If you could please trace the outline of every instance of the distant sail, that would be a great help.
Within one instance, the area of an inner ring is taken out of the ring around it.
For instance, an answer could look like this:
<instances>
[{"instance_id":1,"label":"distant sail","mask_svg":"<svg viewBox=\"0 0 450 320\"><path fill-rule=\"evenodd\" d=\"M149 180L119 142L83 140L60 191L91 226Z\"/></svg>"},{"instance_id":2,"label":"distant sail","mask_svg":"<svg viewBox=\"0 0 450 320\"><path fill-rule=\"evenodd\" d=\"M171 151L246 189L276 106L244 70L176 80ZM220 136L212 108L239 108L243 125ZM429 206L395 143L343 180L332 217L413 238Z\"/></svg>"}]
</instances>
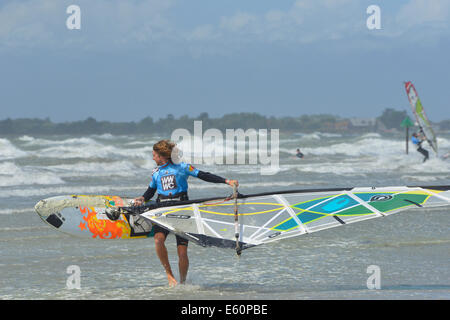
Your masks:
<instances>
[{"instance_id":1,"label":"distant sail","mask_svg":"<svg viewBox=\"0 0 450 320\"><path fill-rule=\"evenodd\" d=\"M411 107L417 121L427 141L437 155L438 149L436 136L432 128L431 124L426 115L418 95L416 90L412 82L406 82L405 85L406 90Z\"/></svg>"}]
</instances>

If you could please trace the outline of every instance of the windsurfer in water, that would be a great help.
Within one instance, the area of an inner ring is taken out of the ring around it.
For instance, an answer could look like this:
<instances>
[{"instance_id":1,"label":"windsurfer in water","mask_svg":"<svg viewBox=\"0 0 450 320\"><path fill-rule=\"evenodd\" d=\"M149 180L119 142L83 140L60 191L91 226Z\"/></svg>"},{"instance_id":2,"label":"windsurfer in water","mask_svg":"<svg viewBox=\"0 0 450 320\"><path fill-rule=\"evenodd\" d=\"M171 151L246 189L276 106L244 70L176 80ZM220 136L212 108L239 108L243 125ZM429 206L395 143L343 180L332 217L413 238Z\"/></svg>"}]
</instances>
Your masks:
<instances>
[{"instance_id":1,"label":"windsurfer in water","mask_svg":"<svg viewBox=\"0 0 450 320\"><path fill-rule=\"evenodd\" d=\"M296 152L296 156L299 158L303 158L304 156L304 154L299 150L301 149L297 149Z\"/></svg>"},{"instance_id":2,"label":"windsurfer in water","mask_svg":"<svg viewBox=\"0 0 450 320\"><path fill-rule=\"evenodd\" d=\"M413 133L411 139L413 144L416 145L417 149L417 151L421 153L424 157L423 162L425 162L429 157L429 153L427 150L423 149L421 145L424 140L423 136L418 134L419 133Z\"/></svg>"},{"instance_id":3,"label":"windsurfer in water","mask_svg":"<svg viewBox=\"0 0 450 320\"><path fill-rule=\"evenodd\" d=\"M175 201L183 201L188 200L188 185L187 181L189 176L193 176L205 181L215 183L225 183L231 186L238 186L238 181L225 179L216 175L196 169L191 165L183 162L175 163L171 160L176 157L177 151L175 144L169 140L162 140L153 145L153 159L158 166L152 171L151 181L148 188L143 195L134 199L134 203L137 207L148 201L157 193L157 197L156 202ZM168 257L165 241L169 231L155 224L153 228L156 252L166 272L170 286L175 286L177 282L172 272ZM179 260L180 283L185 283L189 265L188 253L187 255L188 240L176 235L177 249Z\"/></svg>"}]
</instances>

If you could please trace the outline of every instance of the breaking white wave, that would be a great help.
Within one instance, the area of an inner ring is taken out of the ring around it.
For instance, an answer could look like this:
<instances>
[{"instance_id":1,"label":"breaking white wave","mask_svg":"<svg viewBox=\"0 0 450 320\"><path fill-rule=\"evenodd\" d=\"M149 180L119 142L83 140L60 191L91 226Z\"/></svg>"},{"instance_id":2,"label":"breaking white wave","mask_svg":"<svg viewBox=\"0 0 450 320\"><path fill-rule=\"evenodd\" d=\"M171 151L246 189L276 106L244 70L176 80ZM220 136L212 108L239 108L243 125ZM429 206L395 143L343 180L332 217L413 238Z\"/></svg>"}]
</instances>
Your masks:
<instances>
[{"instance_id":1,"label":"breaking white wave","mask_svg":"<svg viewBox=\"0 0 450 320\"><path fill-rule=\"evenodd\" d=\"M82 186L67 185L63 186L58 186L35 188L9 188L0 192L0 198L21 197L33 197L44 198L49 195L83 194L113 195L111 194L122 196L123 191L136 190L136 196L142 195L145 190L146 186L138 186L134 187L126 186L125 187L119 186L103 185L105 186Z\"/></svg>"},{"instance_id":2,"label":"breaking white wave","mask_svg":"<svg viewBox=\"0 0 450 320\"><path fill-rule=\"evenodd\" d=\"M381 138L381 135L379 133L375 133L373 132L371 133L366 133L361 136L361 139L372 138Z\"/></svg>"},{"instance_id":3,"label":"breaking white wave","mask_svg":"<svg viewBox=\"0 0 450 320\"><path fill-rule=\"evenodd\" d=\"M5 160L18 158L27 156L29 154L28 153L19 149L12 144L9 140L0 138L0 160Z\"/></svg>"},{"instance_id":4,"label":"breaking white wave","mask_svg":"<svg viewBox=\"0 0 450 320\"><path fill-rule=\"evenodd\" d=\"M84 145L77 145L76 147L68 145L59 145L46 148L34 153L35 156L62 159L66 159L87 158L91 159L95 158L116 159L127 158L131 157L138 158L152 158L152 147L150 146L139 148L122 148L109 145L106 145L96 142Z\"/></svg>"},{"instance_id":5,"label":"breaking white wave","mask_svg":"<svg viewBox=\"0 0 450 320\"><path fill-rule=\"evenodd\" d=\"M13 208L9 208L5 209L0 209L0 215L18 214L25 213L34 212L34 208L25 208L21 209ZM2 228L0 231L3 230L8 230L19 229L17 228Z\"/></svg>"},{"instance_id":6,"label":"breaking white wave","mask_svg":"<svg viewBox=\"0 0 450 320\"><path fill-rule=\"evenodd\" d=\"M0 164L0 186L3 187L7 186L28 185L42 185L61 184L65 183L59 176L53 173L45 172L38 168L34 167L20 167L12 162L4 162Z\"/></svg>"},{"instance_id":7,"label":"breaking white wave","mask_svg":"<svg viewBox=\"0 0 450 320\"><path fill-rule=\"evenodd\" d=\"M399 154L399 150L404 150L404 142L392 140L373 138L366 138L353 142L344 142L335 144L328 146L308 147L302 148L302 152L306 154L311 154L320 156L333 155L344 155L354 157L371 155L384 156L390 154Z\"/></svg>"},{"instance_id":8,"label":"breaking white wave","mask_svg":"<svg viewBox=\"0 0 450 320\"><path fill-rule=\"evenodd\" d=\"M30 142L34 140L36 138L29 136L25 135L18 138L19 141Z\"/></svg>"},{"instance_id":9,"label":"breaking white wave","mask_svg":"<svg viewBox=\"0 0 450 320\"><path fill-rule=\"evenodd\" d=\"M69 146L82 146L95 145L97 142L93 139L89 137L71 138L61 140L57 139L52 140L48 139L24 136L19 139L25 142L27 146L56 146L60 145Z\"/></svg>"},{"instance_id":10,"label":"breaking white wave","mask_svg":"<svg viewBox=\"0 0 450 320\"><path fill-rule=\"evenodd\" d=\"M433 176L427 176L409 175L405 175L401 177L402 179L407 180L422 182L432 182L440 180L437 177Z\"/></svg>"},{"instance_id":11,"label":"breaking white wave","mask_svg":"<svg viewBox=\"0 0 450 320\"><path fill-rule=\"evenodd\" d=\"M90 177L114 176L125 177L129 176L133 176L139 168L130 161L99 162L85 162L84 161L71 164L65 164L49 166L48 165L47 169L61 177L92 176Z\"/></svg>"},{"instance_id":12,"label":"breaking white wave","mask_svg":"<svg viewBox=\"0 0 450 320\"><path fill-rule=\"evenodd\" d=\"M333 174L337 176L350 176L366 178L370 174L392 174L418 181L433 181L431 175L438 179L447 179L450 171L450 160L437 158L428 146L423 146L430 151L430 160L422 164L422 156L409 143L409 154L405 155L405 141L400 138L384 137L377 133L369 133L359 136L351 136L345 137L339 134L313 133L281 137L278 151L279 159L269 158L270 162L265 165L261 163L258 147L246 141L228 145L225 141L205 140L200 151L193 147L201 141L181 142L180 146L189 157L185 160L201 170L211 172L229 178L238 176L245 177L252 175L261 176L261 181L270 181L275 174L291 175L296 179L305 173L316 175L320 181L322 174ZM131 136L115 136L108 134L59 139L58 136L47 138L32 137L25 135L15 140L0 139L0 187L12 186L65 184L72 179L87 184L99 177L103 179L110 177L129 178L141 177L142 174L150 176L151 171L156 165L152 158L152 147L155 137ZM226 156L241 154L245 151L245 164L241 164L235 159L236 164L226 164ZM304 159L299 159L294 156L297 142L309 141L301 150L305 155ZM450 150L450 140L446 136L437 138L440 150ZM223 165L215 160L216 154L211 150L222 152ZM250 159L256 160L256 164L249 164ZM195 156L201 159L198 164L195 160ZM269 144L267 152L271 152Z\"/></svg>"}]
</instances>

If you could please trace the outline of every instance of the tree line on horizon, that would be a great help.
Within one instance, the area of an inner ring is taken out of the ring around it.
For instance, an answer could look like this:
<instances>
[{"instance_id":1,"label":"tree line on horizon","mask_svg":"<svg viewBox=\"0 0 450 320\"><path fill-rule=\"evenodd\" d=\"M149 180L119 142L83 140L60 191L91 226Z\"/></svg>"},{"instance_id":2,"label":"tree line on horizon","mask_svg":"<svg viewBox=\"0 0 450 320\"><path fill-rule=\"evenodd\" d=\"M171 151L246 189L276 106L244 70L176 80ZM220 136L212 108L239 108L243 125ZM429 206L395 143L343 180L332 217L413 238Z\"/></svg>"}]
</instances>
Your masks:
<instances>
[{"instance_id":1,"label":"tree line on horizon","mask_svg":"<svg viewBox=\"0 0 450 320\"><path fill-rule=\"evenodd\" d=\"M406 111L398 111L387 107L372 125L356 127L352 125L350 119L328 114L304 115L297 117L282 117L266 116L256 113L235 113L227 114L219 118L210 118L206 111L195 117L189 117L185 115L177 118L170 114L156 121L152 117L148 116L137 122L120 122L98 121L92 117L79 121L55 123L48 118L44 119L31 119L25 118L0 120L0 134L72 134L103 134L107 133L114 134L145 134L154 133L167 134L178 128L185 128L192 131L194 120L202 120L202 129L214 128L225 131L232 128L253 129L278 129L284 132L312 132L317 131L328 132L363 131L370 132L380 130L402 130L400 124L408 115ZM443 130L450 130L450 120L444 120L438 123L439 128Z\"/></svg>"}]
</instances>

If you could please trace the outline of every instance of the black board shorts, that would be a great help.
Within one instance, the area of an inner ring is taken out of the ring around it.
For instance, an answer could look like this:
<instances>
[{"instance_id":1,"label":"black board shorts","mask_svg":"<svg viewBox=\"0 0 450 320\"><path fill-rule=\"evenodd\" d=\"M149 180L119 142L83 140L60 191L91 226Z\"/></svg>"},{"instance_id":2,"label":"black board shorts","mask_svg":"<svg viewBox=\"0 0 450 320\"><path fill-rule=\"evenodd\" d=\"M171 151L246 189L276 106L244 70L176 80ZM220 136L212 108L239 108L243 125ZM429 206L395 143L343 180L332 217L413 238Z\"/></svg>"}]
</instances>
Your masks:
<instances>
[{"instance_id":1,"label":"black board shorts","mask_svg":"<svg viewBox=\"0 0 450 320\"><path fill-rule=\"evenodd\" d=\"M154 234L155 234L159 232L163 233L165 236L166 238L170 231L164 228L163 228L158 225L154 224L153 229ZM177 246L181 245L188 246L188 243L189 241L175 234Z\"/></svg>"}]
</instances>

